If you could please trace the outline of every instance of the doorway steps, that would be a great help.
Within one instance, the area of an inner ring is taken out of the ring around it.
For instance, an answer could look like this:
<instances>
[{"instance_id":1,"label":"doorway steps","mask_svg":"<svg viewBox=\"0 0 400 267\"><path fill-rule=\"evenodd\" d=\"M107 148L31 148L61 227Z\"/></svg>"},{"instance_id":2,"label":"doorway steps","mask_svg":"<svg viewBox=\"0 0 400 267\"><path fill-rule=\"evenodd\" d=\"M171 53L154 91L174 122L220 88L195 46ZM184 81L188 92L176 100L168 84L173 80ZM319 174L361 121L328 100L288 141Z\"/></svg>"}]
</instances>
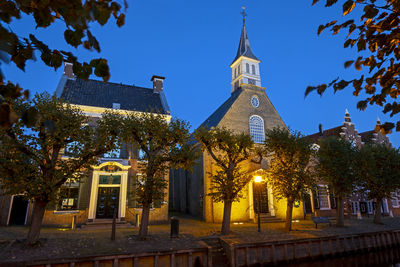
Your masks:
<instances>
[{"instance_id":1,"label":"doorway steps","mask_svg":"<svg viewBox=\"0 0 400 267\"><path fill-rule=\"evenodd\" d=\"M112 227L112 219L98 219L92 222L86 222L85 224L81 225L81 229L89 230L102 229L111 229ZM134 226L130 223L125 221L121 221L117 220L116 223L116 228L134 228Z\"/></svg>"},{"instance_id":2,"label":"doorway steps","mask_svg":"<svg viewBox=\"0 0 400 267\"><path fill-rule=\"evenodd\" d=\"M283 222L285 221L281 219L274 216L272 216L269 214L260 214L260 219L261 223L276 223ZM256 223L257 221L257 216L256 218Z\"/></svg>"},{"instance_id":3,"label":"doorway steps","mask_svg":"<svg viewBox=\"0 0 400 267\"><path fill-rule=\"evenodd\" d=\"M221 244L220 238L216 237L206 237L201 239L204 242L209 246L211 247L212 265L214 267L225 267L230 266L228 258Z\"/></svg>"}]
</instances>

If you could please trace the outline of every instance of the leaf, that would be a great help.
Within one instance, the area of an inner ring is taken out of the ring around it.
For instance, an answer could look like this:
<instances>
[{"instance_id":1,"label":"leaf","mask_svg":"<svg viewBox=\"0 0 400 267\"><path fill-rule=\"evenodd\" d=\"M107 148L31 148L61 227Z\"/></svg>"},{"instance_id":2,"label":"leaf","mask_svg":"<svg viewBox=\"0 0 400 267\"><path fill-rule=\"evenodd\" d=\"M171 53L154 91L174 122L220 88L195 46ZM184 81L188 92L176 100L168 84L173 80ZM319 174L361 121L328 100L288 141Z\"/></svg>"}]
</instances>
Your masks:
<instances>
[{"instance_id":1,"label":"leaf","mask_svg":"<svg viewBox=\"0 0 400 267\"><path fill-rule=\"evenodd\" d=\"M346 1L343 5L343 16L345 16L351 12L354 8L356 4L353 0L350 0Z\"/></svg>"},{"instance_id":2,"label":"leaf","mask_svg":"<svg viewBox=\"0 0 400 267\"><path fill-rule=\"evenodd\" d=\"M308 86L306 89L305 93L305 97L307 97L309 94L310 93L313 91L314 91L318 88L315 86Z\"/></svg>"},{"instance_id":3,"label":"leaf","mask_svg":"<svg viewBox=\"0 0 400 267\"><path fill-rule=\"evenodd\" d=\"M124 25L125 23L125 14L120 14L120 15L117 20L117 24L119 28L120 27Z\"/></svg>"},{"instance_id":4,"label":"leaf","mask_svg":"<svg viewBox=\"0 0 400 267\"><path fill-rule=\"evenodd\" d=\"M326 3L325 7L327 7L331 6L337 2L337 0L326 0Z\"/></svg>"},{"instance_id":5,"label":"leaf","mask_svg":"<svg viewBox=\"0 0 400 267\"><path fill-rule=\"evenodd\" d=\"M354 60L348 60L350 61L346 61L344 64L344 67L347 68L351 66L354 62Z\"/></svg>"},{"instance_id":6,"label":"leaf","mask_svg":"<svg viewBox=\"0 0 400 267\"><path fill-rule=\"evenodd\" d=\"M320 35L322 31L326 28L325 25L321 25L318 27L317 34Z\"/></svg>"},{"instance_id":7,"label":"leaf","mask_svg":"<svg viewBox=\"0 0 400 267\"><path fill-rule=\"evenodd\" d=\"M341 90L348 86L349 83L350 85L351 81L348 81L342 80L340 81L337 83L336 82L333 86L335 94L337 92L335 91Z\"/></svg>"},{"instance_id":8,"label":"leaf","mask_svg":"<svg viewBox=\"0 0 400 267\"><path fill-rule=\"evenodd\" d=\"M358 40L357 44L358 52L362 51L366 49L366 40L361 37L362 38Z\"/></svg>"},{"instance_id":9,"label":"leaf","mask_svg":"<svg viewBox=\"0 0 400 267\"><path fill-rule=\"evenodd\" d=\"M320 1L318 0L313 0L312 5L316 4L316 3Z\"/></svg>"},{"instance_id":10,"label":"leaf","mask_svg":"<svg viewBox=\"0 0 400 267\"><path fill-rule=\"evenodd\" d=\"M365 110L367 106L368 102L368 100L362 100L364 101L359 101L357 104L357 108L360 110Z\"/></svg>"},{"instance_id":11,"label":"leaf","mask_svg":"<svg viewBox=\"0 0 400 267\"><path fill-rule=\"evenodd\" d=\"M368 5L364 7L364 15L360 18L365 19L363 18L371 19L375 17L379 12L379 10L373 5Z\"/></svg>"}]
</instances>

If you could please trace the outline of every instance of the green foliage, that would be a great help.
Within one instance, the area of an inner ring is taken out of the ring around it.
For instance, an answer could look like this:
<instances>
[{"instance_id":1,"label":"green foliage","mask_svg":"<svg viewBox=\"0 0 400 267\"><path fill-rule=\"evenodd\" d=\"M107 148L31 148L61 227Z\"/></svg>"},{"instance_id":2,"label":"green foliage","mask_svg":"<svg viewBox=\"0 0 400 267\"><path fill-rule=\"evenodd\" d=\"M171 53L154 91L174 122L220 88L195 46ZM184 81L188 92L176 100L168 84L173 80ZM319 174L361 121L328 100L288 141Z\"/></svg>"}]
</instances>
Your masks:
<instances>
[{"instance_id":1,"label":"green foliage","mask_svg":"<svg viewBox=\"0 0 400 267\"><path fill-rule=\"evenodd\" d=\"M2 191L8 194L24 194L26 197L48 203L56 198L58 190L69 178L73 177L79 181L80 175L85 175L82 171L97 163L97 157L113 149L115 145L115 139L116 133L112 130L114 126L110 127L100 118L97 129L87 125L87 117L78 109L64 103L54 96L52 97L46 93L36 95L32 101L21 100L14 104L18 119L10 129L0 128L0 174L0 184ZM73 154L68 160L62 159L61 152L67 145ZM28 123L23 121L26 116L23 114L36 114L33 122Z\"/></svg>"},{"instance_id":2,"label":"green foliage","mask_svg":"<svg viewBox=\"0 0 400 267\"><path fill-rule=\"evenodd\" d=\"M298 132L290 132L289 130L280 128L275 128L266 131L265 152L267 157L269 157L269 167L266 171L267 173L268 183L272 188L275 196L279 198L285 198L291 201L301 200L304 189L309 188L314 184L313 176L309 165L312 155L311 144Z\"/></svg>"},{"instance_id":3,"label":"green foliage","mask_svg":"<svg viewBox=\"0 0 400 267\"><path fill-rule=\"evenodd\" d=\"M169 122L166 120L169 118L164 115L152 113L133 114L131 113L123 115L110 112L112 113L106 113L103 117L107 124L118 124L118 135L120 140L128 144L132 144L143 151L144 156L138 166L142 175L142 183L138 184L136 197L139 203L150 205L153 201L162 201L164 198L164 192L168 185L167 181L164 178L170 168L179 168L190 169L198 155L190 143L189 125L187 122L177 119L173 119Z\"/></svg>"},{"instance_id":4,"label":"green foliage","mask_svg":"<svg viewBox=\"0 0 400 267\"><path fill-rule=\"evenodd\" d=\"M210 194L215 202L229 202L238 201L242 196L242 190L251 179L249 171L243 164L252 157L254 144L249 134L241 133L233 133L233 131L226 128L216 128L208 129L202 127L196 130L195 135L196 139L202 144L202 150L207 152L212 157L217 168L216 174L211 173L212 177L211 181Z\"/></svg>"},{"instance_id":5,"label":"green foliage","mask_svg":"<svg viewBox=\"0 0 400 267\"><path fill-rule=\"evenodd\" d=\"M357 182L356 175L354 171L355 167L356 149L350 142L341 138L329 137L321 141L319 150L316 155L317 163L315 167L315 173L318 178L326 182L335 197L344 197L352 192Z\"/></svg>"},{"instance_id":6,"label":"green foliage","mask_svg":"<svg viewBox=\"0 0 400 267\"><path fill-rule=\"evenodd\" d=\"M12 31L10 26L14 20L18 20L24 15L34 17L36 28L46 28L58 21L65 25L64 36L65 42L75 48L82 46L86 49L100 51L100 46L95 36L90 32L89 28L90 23L106 24L112 15L116 20L116 24L120 27L124 24L125 18L125 14L121 12L121 6L118 1L110 0L55 0L47 1L5 0L0 2L0 63L14 63L20 70L25 70L25 65L28 60L35 60L35 53L39 54L41 59L46 65L55 69L59 68L64 62L69 62L73 63L73 70L75 75L79 78L87 79L93 72L97 77L102 77L104 81L108 80L110 76L107 60L101 58L92 60L88 63L78 61L77 57L70 52L51 48L31 34L24 36ZM28 92L21 89L18 85L11 82L5 83L4 78L4 74L0 69L0 127L10 127L14 121L15 114L12 109L11 103L15 99L23 96L27 97ZM126 0L124 1L125 9L127 6Z\"/></svg>"},{"instance_id":7,"label":"green foliage","mask_svg":"<svg viewBox=\"0 0 400 267\"><path fill-rule=\"evenodd\" d=\"M400 188L400 157L399 150L384 145L372 144L365 144L360 150L357 156L356 163L357 174L360 178L362 187L366 190L369 199L376 199L391 198L391 192L393 192Z\"/></svg>"},{"instance_id":8,"label":"green foliage","mask_svg":"<svg viewBox=\"0 0 400 267\"><path fill-rule=\"evenodd\" d=\"M400 93L400 73L398 70L400 67L400 41L398 37L400 29L400 2L397 0L390 0L381 2L366 0L348 0L343 2L343 16L347 17L353 15L352 19L346 19L341 23L335 20L323 25L319 26L317 33L321 34L323 30L330 29L334 35L344 30L347 30L347 35L344 43L344 47L356 47L361 56L345 62L344 65L347 68L353 65L355 69L360 71L365 69L366 74L348 81L336 79L328 84L322 84L315 86L308 86L305 92L306 97L310 92L315 91L321 95L325 92L327 88L333 88L335 92L342 90L349 86L353 87L353 95L358 96L363 90L368 96L367 98L358 102L357 108L364 111L368 105L379 105L384 113L389 113L391 117L399 113L400 109L397 99ZM386 132L395 127L394 123L388 122L382 125L382 130ZM326 7L331 6L339 1L326 0ZM400 120L396 124L396 130L400 132ZM312 5L316 4L320 0L313 0ZM360 13L353 12L356 8Z\"/></svg>"}]
</instances>

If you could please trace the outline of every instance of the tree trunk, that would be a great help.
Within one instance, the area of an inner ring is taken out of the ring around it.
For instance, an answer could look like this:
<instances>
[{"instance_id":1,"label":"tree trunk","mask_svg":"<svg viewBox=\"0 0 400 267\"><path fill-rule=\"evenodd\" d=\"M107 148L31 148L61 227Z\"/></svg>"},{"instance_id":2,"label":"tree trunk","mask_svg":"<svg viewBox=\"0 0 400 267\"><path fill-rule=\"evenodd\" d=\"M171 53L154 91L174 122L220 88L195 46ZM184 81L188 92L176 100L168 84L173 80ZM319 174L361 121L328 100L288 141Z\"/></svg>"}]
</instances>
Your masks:
<instances>
[{"instance_id":1,"label":"tree trunk","mask_svg":"<svg viewBox=\"0 0 400 267\"><path fill-rule=\"evenodd\" d=\"M338 196L338 200L336 213L337 217L336 224L337 227L344 227L344 201L343 196Z\"/></svg>"},{"instance_id":2,"label":"tree trunk","mask_svg":"<svg viewBox=\"0 0 400 267\"><path fill-rule=\"evenodd\" d=\"M146 239L148 232L149 217L150 211L150 204L148 203L144 203L146 204L143 204L142 212L141 225L140 223L139 238L142 239Z\"/></svg>"},{"instance_id":3,"label":"tree trunk","mask_svg":"<svg viewBox=\"0 0 400 267\"><path fill-rule=\"evenodd\" d=\"M222 225L221 234L224 235L228 235L230 232L230 227L231 213L232 201L224 201L224 209Z\"/></svg>"},{"instance_id":4,"label":"tree trunk","mask_svg":"<svg viewBox=\"0 0 400 267\"><path fill-rule=\"evenodd\" d=\"M286 220L285 225L285 230L287 231L291 231L292 229L292 215L293 205L294 201L288 199L287 202Z\"/></svg>"},{"instance_id":5,"label":"tree trunk","mask_svg":"<svg viewBox=\"0 0 400 267\"><path fill-rule=\"evenodd\" d=\"M382 224L381 214L382 198L377 198L377 202L374 218L373 222L376 224Z\"/></svg>"},{"instance_id":6,"label":"tree trunk","mask_svg":"<svg viewBox=\"0 0 400 267\"><path fill-rule=\"evenodd\" d=\"M32 216L32 219L29 231L27 237L27 244L32 245L38 242L42 223L45 211L45 207L47 206L48 202L49 201L35 200L34 205Z\"/></svg>"}]
</instances>

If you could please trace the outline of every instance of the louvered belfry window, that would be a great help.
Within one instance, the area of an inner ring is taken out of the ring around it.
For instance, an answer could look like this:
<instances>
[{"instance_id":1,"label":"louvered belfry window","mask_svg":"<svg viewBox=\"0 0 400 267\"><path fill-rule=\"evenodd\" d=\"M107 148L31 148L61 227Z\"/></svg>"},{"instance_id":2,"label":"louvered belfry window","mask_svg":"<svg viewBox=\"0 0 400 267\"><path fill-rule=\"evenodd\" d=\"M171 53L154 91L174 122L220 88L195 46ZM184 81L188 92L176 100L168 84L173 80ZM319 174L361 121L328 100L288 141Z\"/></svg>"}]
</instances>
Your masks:
<instances>
[{"instance_id":1,"label":"louvered belfry window","mask_svg":"<svg viewBox=\"0 0 400 267\"><path fill-rule=\"evenodd\" d=\"M260 144L264 143L265 138L264 125L263 119L260 116L254 115L252 116L251 116L249 120L250 130L250 134L252 138L255 143L260 143Z\"/></svg>"}]
</instances>

